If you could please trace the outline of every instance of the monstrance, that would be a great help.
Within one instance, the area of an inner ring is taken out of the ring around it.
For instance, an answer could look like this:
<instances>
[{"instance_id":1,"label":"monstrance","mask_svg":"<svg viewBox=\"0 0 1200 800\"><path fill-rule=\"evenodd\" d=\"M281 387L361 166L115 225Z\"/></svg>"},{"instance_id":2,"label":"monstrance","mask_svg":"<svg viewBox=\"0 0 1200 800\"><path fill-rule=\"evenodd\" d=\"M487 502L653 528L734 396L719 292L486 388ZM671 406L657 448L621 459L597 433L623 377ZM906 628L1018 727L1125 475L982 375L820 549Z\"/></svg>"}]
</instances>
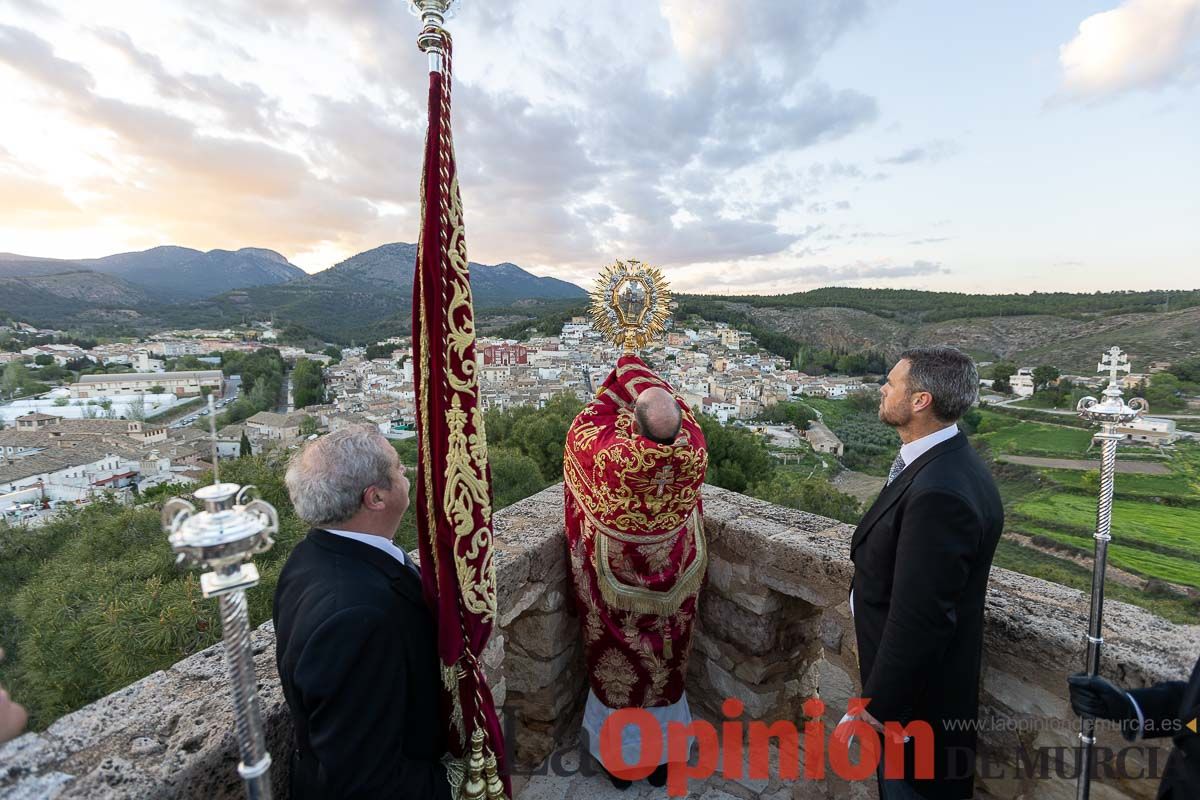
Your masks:
<instances>
[{"instance_id":1,"label":"monstrance","mask_svg":"<svg viewBox=\"0 0 1200 800\"><path fill-rule=\"evenodd\" d=\"M670 312L671 292L661 270L637 260L618 260L603 270L590 294L592 325L605 338L623 348L625 353L634 353L663 335Z\"/></svg>"}]
</instances>

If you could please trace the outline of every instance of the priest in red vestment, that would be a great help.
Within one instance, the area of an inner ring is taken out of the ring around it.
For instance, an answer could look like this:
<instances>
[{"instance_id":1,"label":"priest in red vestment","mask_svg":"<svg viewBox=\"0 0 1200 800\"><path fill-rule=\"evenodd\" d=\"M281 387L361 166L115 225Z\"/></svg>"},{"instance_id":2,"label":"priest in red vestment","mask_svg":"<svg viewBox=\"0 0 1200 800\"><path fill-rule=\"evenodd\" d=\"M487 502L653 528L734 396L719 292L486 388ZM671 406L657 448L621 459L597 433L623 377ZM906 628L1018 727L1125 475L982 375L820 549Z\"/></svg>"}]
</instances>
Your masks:
<instances>
[{"instance_id":1,"label":"priest in red vestment","mask_svg":"<svg viewBox=\"0 0 1200 800\"><path fill-rule=\"evenodd\" d=\"M567 434L564 461L566 528L575 605L581 624L590 688L583 726L591 751L621 789L629 783L620 777L621 764L605 764L600 752L600 728L614 710L633 707L647 709L663 728L663 752L653 756L661 767L650 776L650 782L661 786L666 776L666 727L669 722L692 722L684 687L699 594L707 564L700 494L707 466L706 444L700 427L686 403L636 356L625 355L605 381L597 397L577 416ZM623 764L636 765L642 757L640 735L636 726L627 726L622 735Z\"/></svg>"}]
</instances>

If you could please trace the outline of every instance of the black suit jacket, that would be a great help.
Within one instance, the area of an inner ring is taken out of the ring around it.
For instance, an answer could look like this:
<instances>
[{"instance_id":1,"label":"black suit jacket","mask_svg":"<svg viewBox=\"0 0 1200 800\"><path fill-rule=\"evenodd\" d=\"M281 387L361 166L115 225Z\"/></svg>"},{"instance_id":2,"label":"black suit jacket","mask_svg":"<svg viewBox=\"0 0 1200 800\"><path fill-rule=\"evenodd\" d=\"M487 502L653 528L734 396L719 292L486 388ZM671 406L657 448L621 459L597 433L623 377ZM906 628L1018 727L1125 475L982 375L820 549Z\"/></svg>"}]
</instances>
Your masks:
<instances>
[{"instance_id":1,"label":"black suit jacket","mask_svg":"<svg viewBox=\"0 0 1200 800\"><path fill-rule=\"evenodd\" d=\"M1193 800L1200 797L1200 735L1185 727L1200 717L1200 661L1198 661L1188 682L1167 682L1143 689L1136 689L1129 692L1140 708L1145 719L1142 735L1146 739L1172 736L1175 745L1167 762L1157 797L1161 800Z\"/></svg>"},{"instance_id":2,"label":"black suit jacket","mask_svg":"<svg viewBox=\"0 0 1200 800\"><path fill-rule=\"evenodd\" d=\"M292 800L358 798L449 800L450 788L440 759L447 748L440 711L441 684L434 623L422 597L418 573L375 547L314 528L293 550L278 579L273 612L276 634L276 658L284 694L294 723L296 749L292 756L291 793Z\"/></svg>"},{"instance_id":3,"label":"black suit jacket","mask_svg":"<svg viewBox=\"0 0 1200 800\"><path fill-rule=\"evenodd\" d=\"M976 733L985 594L992 558L1003 528L1003 505L989 470L961 432L915 459L879 496L856 530L852 540L854 612L864 698L870 699L866 710L883 722L925 721L932 727L934 742L934 779L913 781L913 752L917 739L905 747L905 777L921 795L932 800L956 800L973 797Z\"/></svg>"}]
</instances>

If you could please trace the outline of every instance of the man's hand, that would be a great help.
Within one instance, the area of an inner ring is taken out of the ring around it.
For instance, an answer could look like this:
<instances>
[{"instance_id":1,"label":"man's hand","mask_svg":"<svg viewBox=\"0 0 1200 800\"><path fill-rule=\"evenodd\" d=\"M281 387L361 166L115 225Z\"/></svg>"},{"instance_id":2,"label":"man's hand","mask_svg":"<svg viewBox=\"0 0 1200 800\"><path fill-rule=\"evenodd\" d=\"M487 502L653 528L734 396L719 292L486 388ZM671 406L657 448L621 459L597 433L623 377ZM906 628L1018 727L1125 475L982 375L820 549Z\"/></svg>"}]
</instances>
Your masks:
<instances>
[{"instance_id":1,"label":"man's hand","mask_svg":"<svg viewBox=\"0 0 1200 800\"><path fill-rule=\"evenodd\" d=\"M1078 673L1068 677L1070 697L1072 708L1078 715L1116 721L1128 721L1136 716L1136 712L1128 694L1104 678L1083 673Z\"/></svg>"},{"instance_id":2,"label":"man's hand","mask_svg":"<svg viewBox=\"0 0 1200 800\"><path fill-rule=\"evenodd\" d=\"M903 737L897 731L886 729L884 725L866 710L865 706L851 708L849 713L845 714L835 727L832 736L845 744L847 748L852 744L854 737L850 726L844 723L857 721L865 722L878 732L889 738L893 743L901 744L907 741L907 737Z\"/></svg>"},{"instance_id":3,"label":"man's hand","mask_svg":"<svg viewBox=\"0 0 1200 800\"><path fill-rule=\"evenodd\" d=\"M27 719L27 714L24 708L10 699L4 688L0 685L0 745L21 734L24 730Z\"/></svg>"}]
</instances>

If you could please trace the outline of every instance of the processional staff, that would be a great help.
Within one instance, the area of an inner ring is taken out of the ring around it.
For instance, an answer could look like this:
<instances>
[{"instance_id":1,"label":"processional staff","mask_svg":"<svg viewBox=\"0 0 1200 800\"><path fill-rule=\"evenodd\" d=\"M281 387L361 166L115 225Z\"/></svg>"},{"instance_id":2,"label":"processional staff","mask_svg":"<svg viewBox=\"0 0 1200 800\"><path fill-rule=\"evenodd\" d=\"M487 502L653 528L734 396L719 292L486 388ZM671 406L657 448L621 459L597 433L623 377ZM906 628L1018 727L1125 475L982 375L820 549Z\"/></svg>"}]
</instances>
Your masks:
<instances>
[{"instance_id":1,"label":"processional staff","mask_svg":"<svg viewBox=\"0 0 1200 800\"><path fill-rule=\"evenodd\" d=\"M249 800L270 800L272 795L269 771L272 761L266 746L250 640L251 633L245 592L259 583L259 572L249 560L273 546L272 536L279 529L276 508L255 496L255 487L220 481L215 426L216 409L211 394L208 399L213 450L214 483L197 490L193 496L205 504L199 513L193 504L181 498L171 498L162 509L162 522L180 565L211 569L199 579L204 598L218 598L222 626L224 654L232 692L235 723L241 758L237 768L245 783Z\"/></svg>"},{"instance_id":2,"label":"processional staff","mask_svg":"<svg viewBox=\"0 0 1200 800\"><path fill-rule=\"evenodd\" d=\"M1105 353L1097 367L1099 373L1109 372L1110 379L1101 401L1089 396L1080 399L1077 409L1082 418L1101 425L1101 431L1093 436L1102 442L1100 478L1090 612L1087 637L1087 673L1091 676L1098 675L1101 651L1104 589L1108 543L1110 539L1117 445L1125 436L1117 431L1118 427L1142 416L1149 407L1144 398L1133 398L1128 404L1123 400L1119 374L1131 370L1127 356L1115 345ZM1083 716L1079 736L1082 744L1077 786L1077 800L1088 800L1090 792L1092 749L1095 743L1095 718Z\"/></svg>"}]
</instances>

